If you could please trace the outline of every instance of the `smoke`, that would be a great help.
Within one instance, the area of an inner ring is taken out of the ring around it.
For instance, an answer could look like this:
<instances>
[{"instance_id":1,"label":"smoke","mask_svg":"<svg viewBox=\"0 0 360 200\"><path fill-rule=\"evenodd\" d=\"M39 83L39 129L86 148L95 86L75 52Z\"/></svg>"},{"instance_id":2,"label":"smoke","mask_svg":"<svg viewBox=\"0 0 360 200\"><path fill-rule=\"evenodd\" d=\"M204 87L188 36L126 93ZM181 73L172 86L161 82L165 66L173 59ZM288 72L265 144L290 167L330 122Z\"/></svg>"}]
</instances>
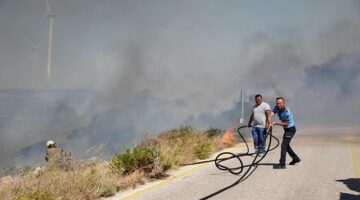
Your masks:
<instances>
[{"instance_id":1,"label":"smoke","mask_svg":"<svg viewBox=\"0 0 360 200\"><path fill-rule=\"evenodd\" d=\"M357 116L360 111L356 104L360 99L360 52L348 54L340 54L331 59L327 62L320 65L313 65L305 69L305 74L304 81L306 84L306 89L308 93L308 99L313 101L311 108L313 114L320 119L316 120L325 123L333 123L336 125L354 125L359 123Z\"/></svg>"},{"instance_id":2,"label":"smoke","mask_svg":"<svg viewBox=\"0 0 360 200\"><path fill-rule=\"evenodd\" d=\"M360 37L360 28L353 28L360 22L348 20L334 23L331 27L324 30L331 31L325 38L322 30L313 43L315 46L309 46L302 36L292 29L281 29L270 32L261 32L256 34L246 41L248 51L243 54L245 58L243 62L250 66L249 67L244 77L239 84L245 85L249 94L261 93L271 105L275 105L275 98L279 96L285 97L287 104L294 112L298 123L309 125L356 125L359 121L357 117L359 110L356 104L360 99L359 75L360 65L359 55L360 42L355 38ZM325 57L323 50L328 52ZM346 38L342 35L346 32ZM330 49L322 49L325 46ZM324 44L321 46L316 46L320 44ZM337 28L341 25L341 29Z\"/></svg>"},{"instance_id":3,"label":"smoke","mask_svg":"<svg viewBox=\"0 0 360 200\"><path fill-rule=\"evenodd\" d=\"M297 33L292 30L283 29L268 33L260 32L247 41L247 52L244 56L245 63L249 66L244 79L241 80L241 84L246 85L245 88L249 88L251 93L261 93L268 97L274 97L283 95L290 96L295 96L294 92L303 85L300 77L306 64L306 55L302 44L301 37L296 34Z\"/></svg>"},{"instance_id":4,"label":"smoke","mask_svg":"<svg viewBox=\"0 0 360 200\"><path fill-rule=\"evenodd\" d=\"M273 106L275 97L284 95L287 104L294 112L297 123L306 124L356 124L360 89L359 67L360 29L358 14L350 9L351 3L344 5L348 13L328 11L316 3L305 6L309 16L306 20L295 18L288 19L282 15L268 15L255 9L250 3L196 2L188 1L170 2L113 1L103 2L79 0L75 1L53 1L53 10L55 14L54 39L54 63L53 86L60 89L42 90L45 65L38 65L38 90L0 90L0 165L7 163L15 156L26 155L29 160L42 157L40 145L53 138L61 147L79 157L116 153L129 146L135 145L144 133L155 135L163 130L189 124L199 127L220 127L237 126L240 113L238 101L234 100L242 88L249 96L259 92ZM41 41L38 63L46 61L46 42L48 26L45 19L40 19L45 7L42 2L34 0L21 3L0 2L0 55L1 65L0 82L2 88L32 88L29 67L32 53L29 43ZM323 16L328 20L320 20L317 16ZM18 18L11 13L22 13ZM309 18L315 20L309 24Z\"/></svg>"},{"instance_id":5,"label":"smoke","mask_svg":"<svg viewBox=\"0 0 360 200\"><path fill-rule=\"evenodd\" d=\"M328 62L321 65L314 65L309 67L305 69L305 81L308 88L313 89L320 90L324 90L321 88L327 87L330 85L334 85L338 87L332 88L333 92L332 91L333 95L338 97L357 96L358 94L353 92L359 90L358 86L356 83L360 73L360 57L358 53L351 54L340 54L335 57Z\"/></svg>"},{"instance_id":6,"label":"smoke","mask_svg":"<svg viewBox=\"0 0 360 200\"><path fill-rule=\"evenodd\" d=\"M64 140L71 130L80 126L85 125L88 119L88 113L86 109L90 100L94 94L88 91L54 90L45 90L41 91L27 90L17 90L9 89L7 90L1 90L0 94L1 104L1 137L4 138L1 142L0 148L2 161L5 161L8 156L20 150L25 147L26 152L29 146L43 142L44 148L46 140L55 139L60 143ZM30 156L31 153L27 152Z\"/></svg>"}]
</instances>

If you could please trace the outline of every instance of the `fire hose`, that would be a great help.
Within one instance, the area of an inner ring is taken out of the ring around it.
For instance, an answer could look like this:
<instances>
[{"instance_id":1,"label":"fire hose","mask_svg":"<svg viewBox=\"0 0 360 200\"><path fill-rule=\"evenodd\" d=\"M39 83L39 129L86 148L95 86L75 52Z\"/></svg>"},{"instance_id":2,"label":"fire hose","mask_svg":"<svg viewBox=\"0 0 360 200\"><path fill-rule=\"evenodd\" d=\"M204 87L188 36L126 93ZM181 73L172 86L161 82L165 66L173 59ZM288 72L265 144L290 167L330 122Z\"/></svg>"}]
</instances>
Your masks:
<instances>
[{"instance_id":1,"label":"fire hose","mask_svg":"<svg viewBox=\"0 0 360 200\"><path fill-rule=\"evenodd\" d=\"M205 163L214 162L216 167L220 170L227 171L235 175L239 175L243 172L244 168L248 168L249 169L245 172L244 177L245 177L252 167L257 166L266 156L268 152L272 151L278 147L279 145L279 139L272 134L272 126L266 133L264 142L269 136L269 143L265 152L263 156L259 156L259 152L250 153L249 146L246 141L244 137L241 133L241 130L245 128L249 128L251 126L242 126L237 129L238 135L239 133L240 138L246 146L246 152L244 153L240 153L236 154L231 152L223 152L217 155L215 159L196 162L188 164L184 164L183 166L189 165L193 165ZM235 167L229 167L223 164L221 164L225 161L230 160L231 159L235 159L239 162L239 166ZM245 165L241 159L243 157L245 157L248 156L254 157L251 164ZM273 140L277 141L274 147L271 147Z\"/></svg>"},{"instance_id":2,"label":"fire hose","mask_svg":"<svg viewBox=\"0 0 360 200\"><path fill-rule=\"evenodd\" d=\"M184 165L194 165L203 163L214 162L216 167L220 170L227 171L235 175L239 175L241 177L237 181L219 190L200 199L201 200L206 200L230 188L235 186L241 182L247 179L254 171L262 160L266 157L267 153L276 149L279 145L279 139L272 134L272 126L266 133L264 142L269 136L269 142L266 150L263 156L259 156L259 152L250 153L249 146L241 133L241 130L251 126L242 126L237 129L237 131L240 137L246 146L246 153L240 153L236 154L231 152L223 152L217 155L215 159L202 161L188 164ZM239 163L239 167L229 167L221 163L231 159L236 159ZM253 160L252 160L251 164L244 165L241 158L248 156L254 156ZM271 147L273 140L277 141L276 142L275 146ZM247 168L243 174L241 174L245 168ZM224 155L229 156L224 158L223 157ZM254 169L251 171L252 167Z\"/></svg>"}]
</instances>

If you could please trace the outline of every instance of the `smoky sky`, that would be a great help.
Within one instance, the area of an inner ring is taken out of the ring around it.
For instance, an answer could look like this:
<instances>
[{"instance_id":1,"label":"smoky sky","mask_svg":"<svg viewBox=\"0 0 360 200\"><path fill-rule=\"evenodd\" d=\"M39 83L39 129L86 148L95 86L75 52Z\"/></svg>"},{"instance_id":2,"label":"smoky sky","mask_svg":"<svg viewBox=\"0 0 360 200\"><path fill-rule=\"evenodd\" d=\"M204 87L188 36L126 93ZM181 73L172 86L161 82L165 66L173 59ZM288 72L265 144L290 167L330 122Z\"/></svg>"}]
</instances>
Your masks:
<instances>
[{"instance_id":1,"label":"smoky sky","mask_svg":"<svg viewBox=\"0 0 360 200\"><path fill-rule=\"evenodd\" d=\"M306 77L305 81L308 88L315 87L323 87L329 84L335 83L340 88L337 88L339 95L343 96L347 96L358 95L354 92L358 91L358 83L356 82L360 74L360 57L358 53L354 54L346 55L340 54L335 57L328 62L321 65L314 65L309 67L305 69L305 73Z\"/></svg>"},{"instance_id":2,"label":"smoky sky","mask_svg":"<svg viewBox=\"0 0 360 200\"><path fill-rule=\"evenodd\" d=\"M250 95L261 93L272 106L276 96L284 96L288 105L294 111L298 124L357 124L358 103L360 99L359 57L360 53L360 1L312 1L292 2L276 0L272 1L178 1L56 0L49 1L55 17L53 41L53 69L51 89L46 87L46 70L49 21L46 17L46 0L0 0L0 106L0 152L7 155L33 144L52 139L80 154L92 145L109 144L114 151L121 150L124 146L134 144L145 131L155 134L162 130L182 125L200 116L205 119L223 113L235 117L231 113L241 89ZM223 126L232 124L224 121ZM202 121L202 125L211 126ZM120 141L118 147L114 141Z\"/></svg>"}]
</instances>

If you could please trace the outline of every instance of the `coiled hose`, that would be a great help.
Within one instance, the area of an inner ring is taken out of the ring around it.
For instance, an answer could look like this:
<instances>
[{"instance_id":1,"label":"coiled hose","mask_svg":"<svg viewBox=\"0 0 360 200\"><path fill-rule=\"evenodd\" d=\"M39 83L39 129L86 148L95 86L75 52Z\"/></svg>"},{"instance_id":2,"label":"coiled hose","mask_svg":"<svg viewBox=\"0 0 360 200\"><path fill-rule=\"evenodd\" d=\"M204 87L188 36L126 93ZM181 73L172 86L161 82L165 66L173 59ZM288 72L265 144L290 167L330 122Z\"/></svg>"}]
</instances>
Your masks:
<instances>
[{"instance_id":1,"label":"coiled hose","mask_svg":"<svg viewBox=\"0 0 360 200\"><path fill-rule=\"evenodd\" d=\"M264 142L269 136L269 142L266 150L263 156L261 156L257 153L250 153L249 147L245 139L241 133L241 130L250 126L242 126L237 129L238 134L246 146L247 150L246 153L235 154L231 152L223 152L217 155L215 159L202 161L188 164L184 165L194 165L198 164L211 162L215 162L215 166L220 170L227 171L235 175L240 175L239 179L233 183L200 199L201 200L206 200L215 196L237 185L241 182L247 179L255 170L261 161L266 157L267 153L275 149L279 146L279 139L272 134L272 127L267 131ZM229 167L222 164L225 160L236 159L241 164L237 167ZM247 156L255 156L250 165L244 165L241 158ZM275 147L271 147L273 142L273 138L276 142ZM222 158L225 154L229 157ZM247 168L244 173L242 173L246 167Z\"/></svg>"},{"instance_id":2,"label":"coiled hose","mask_svg":"<svg viewBox=\"0 0 360 200\"><path fill-rule=\"evenodd\" d=\"M273 135L272 132L272 126L266 133L265 140L265 142L268 137L270 137L268 146L263 156L259 156L259 153L250 153L249 145L247 143L245 139L241 133L241 130L245 128L251 128L248 126L242 126L237 129L237 131L241 139L244 143L246 145L246 149L247 149L245 153L240 153L236 154L231 152L223 152L217 155L215 159L196 162L188 164L184 164L184 166L187 165L193 165L211 162L214 162L216 167L220 170L227 171L235 175L239 175L243 172L244 168L249 167L249 171L252 166L255 166L259 164L266 156L268 152L272 151L278 147L279 146L279 142L278 138ZM226 161L231 159L235 159L239 162L239 166L237 167L229 167L222 164L225 160ZM244 165L242 160L240 158L248 156L254 157L251 164L245 165ZM273 147L271 147L273 140L272 142L273 138L276 141L276 145Z\"/></svg>"}]
</instances>

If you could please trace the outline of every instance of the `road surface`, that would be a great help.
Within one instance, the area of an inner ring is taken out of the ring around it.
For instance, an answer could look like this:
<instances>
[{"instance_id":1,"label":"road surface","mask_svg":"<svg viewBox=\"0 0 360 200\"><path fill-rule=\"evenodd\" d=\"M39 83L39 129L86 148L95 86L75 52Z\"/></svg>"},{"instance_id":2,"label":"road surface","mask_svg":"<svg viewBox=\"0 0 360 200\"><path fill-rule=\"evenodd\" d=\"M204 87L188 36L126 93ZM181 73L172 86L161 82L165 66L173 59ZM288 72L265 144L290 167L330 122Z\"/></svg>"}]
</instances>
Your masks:
<instances>
[{"instance_id":1,"label":"road surface","mask_svg":"<svg viewBox=\"0 0 360 200\"><path fill-rule=\"evenodd\" d=\"M234 184L241 177L217 169L213 163L204 164L193 166L188 166L174 172L166 179L141 186L134 190L130 190L121 192L109 199L156 200L162 199L166 200L191 199L234 199L251 200L255 199L260 200L305 200L309 199L324 200L345 200L360 199L360 132L355 131L360 129L342 128L325 130L321 128L305 129L298 128L298 131L292 141L292 146L295 151L301 158L302 162L293 166L287 165L287 169L274 169L272 164L276 164L279 160L280 148L278 148L268 154L254 170L247 179L237 184ZM282 132L281 128L276 128L273 133L282 141ZM241 145L229 150L236 152L240 152L246 149ZM251 163L253 157L249 157L243 160L245 164ZM287 163L291 161L291 157L287 156ZM237 164L234 160L227 164ZM233 184L235 185L233 187L225 188Z\"/></svg>"}]
</instances>

